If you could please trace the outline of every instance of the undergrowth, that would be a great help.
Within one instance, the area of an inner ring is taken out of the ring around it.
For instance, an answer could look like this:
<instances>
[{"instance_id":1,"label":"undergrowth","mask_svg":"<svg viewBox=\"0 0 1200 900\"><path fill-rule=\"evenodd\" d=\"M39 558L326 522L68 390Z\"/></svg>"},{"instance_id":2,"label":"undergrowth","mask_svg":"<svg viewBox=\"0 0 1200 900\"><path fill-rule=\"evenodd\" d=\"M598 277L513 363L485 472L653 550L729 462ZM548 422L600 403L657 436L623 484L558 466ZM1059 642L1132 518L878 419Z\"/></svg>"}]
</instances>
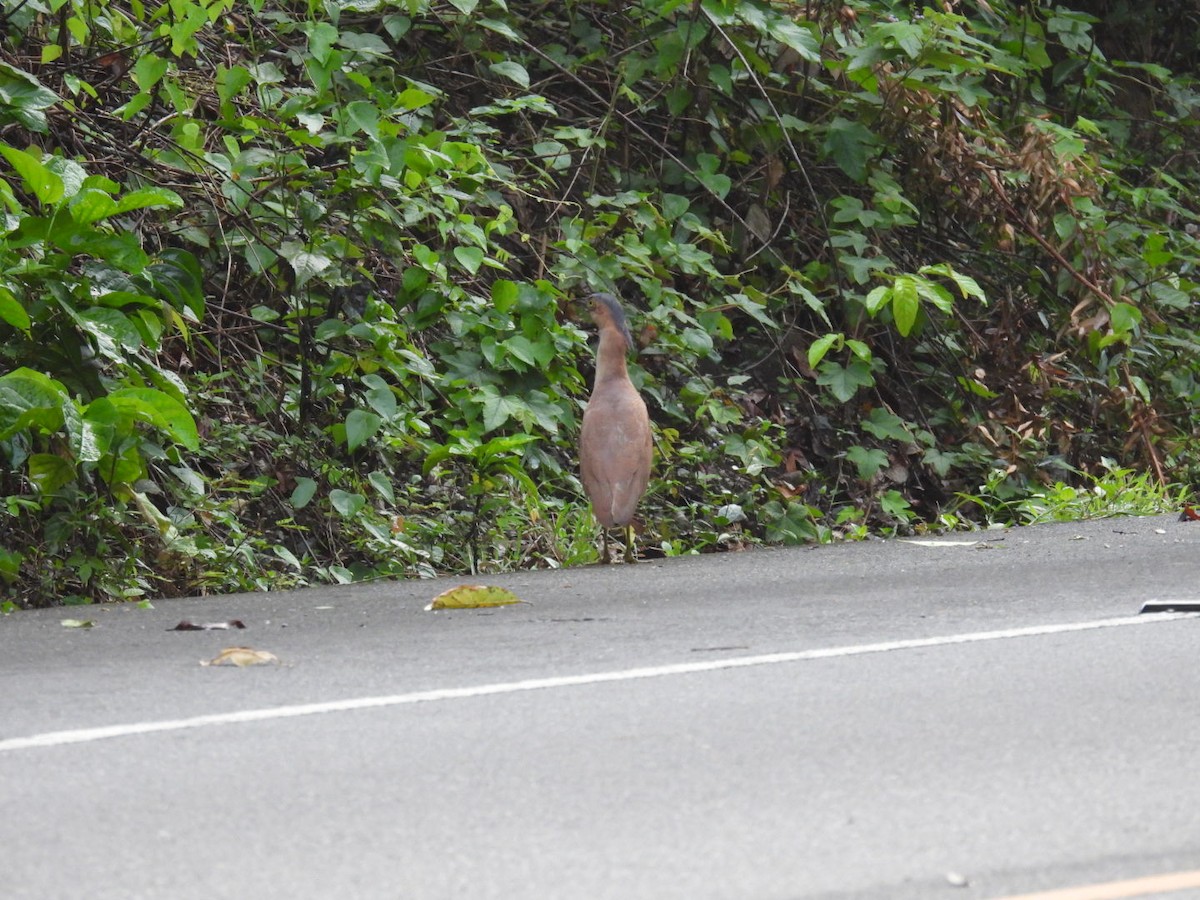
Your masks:
<instances>
[{"instance_id":1,"label":"undergrowth","mask_svg":"<svg viewBox=\"0 0 1200 900\"><path fill-rule=\"evenodd\" d=\"M1131 18L1125 4L937 3L720 0L510 6L498 0L309 2L6 0L0 7L0 205L0 575L7 604L22 606L579 564L596 559L595 534L575 471L574 443L591 370L588 332L572 302L595 288L618 291L630 307L639 353L631 370L657 424L655 480L642 507L639 543L649 556L1176 507L1195 475L1200 370L1195 313L1200 248L1197 61L1200 17L1188 3L1157 3Z\"/></svg>"}]
</instances>

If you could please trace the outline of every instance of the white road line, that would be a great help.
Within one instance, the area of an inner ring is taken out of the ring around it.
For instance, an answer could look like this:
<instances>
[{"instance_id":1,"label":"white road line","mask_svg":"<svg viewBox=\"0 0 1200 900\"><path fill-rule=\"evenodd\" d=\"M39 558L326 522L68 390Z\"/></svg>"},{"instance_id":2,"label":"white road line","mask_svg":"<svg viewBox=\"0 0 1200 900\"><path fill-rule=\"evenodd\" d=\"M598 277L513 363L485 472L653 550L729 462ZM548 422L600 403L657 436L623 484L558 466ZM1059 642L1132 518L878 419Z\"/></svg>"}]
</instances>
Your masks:
<instances>
[{"instance_id":1,"label":"white road line","mask_svg":"<svg viewBox=\"0 0 1200 900\"><path fill-rule=\"evenodd\" d=\"M151 721L53 732L0 740L0 753L91 742L104 739L341 712L550 689L609 683L805 661L848 657L880 653L1150 624L1200 616L1196 613L1161 613L1082 622L1037 626L818 649L747 656L566 676L558 676L463 687L237 711L170 720Z\"/></svg>"},{"instance_id":2,"label":"white road line","mask_svg":"<svg viewBox=\"0 0 1200 900\"><path fill-rule=\"evenodd\" d=\"M1172 894L1185 889L1200 887L1200 870L1193 870L1155 875L1141 878L1067 888L1000 898L1000 900L1115 900Z\"/></svg>"}]
</instances>

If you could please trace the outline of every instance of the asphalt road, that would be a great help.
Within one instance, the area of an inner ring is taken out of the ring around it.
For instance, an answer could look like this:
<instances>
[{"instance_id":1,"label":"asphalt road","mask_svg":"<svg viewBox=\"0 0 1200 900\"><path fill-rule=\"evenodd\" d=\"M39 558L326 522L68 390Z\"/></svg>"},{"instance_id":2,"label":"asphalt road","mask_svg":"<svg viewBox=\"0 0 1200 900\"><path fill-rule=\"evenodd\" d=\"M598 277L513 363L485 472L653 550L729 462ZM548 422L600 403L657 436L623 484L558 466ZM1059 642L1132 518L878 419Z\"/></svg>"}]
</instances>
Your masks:
<instances>
[{"instance_id":1,"label":"asphalt road","mask_svg":"<svg viewBox=\"0 0 1200 900\"><path fill-rule=\"evenodd\" d=\"M1197 601L1200 525L1161 517L1046 526L933 540L881 542L707 556L648 564L489 577L529 604L488 610L425 612L430 598L459 579L159 602L149 611L128 606L17 613L0 621L0 898L142 898L750 898L992 898L1171 873L1200 897L1200 619L1178 614L1136 615L1145 600ZM242 669L199 665L233 644L271 651L281 663ZM168 632L178 621L213 622L234 618L248 626L237 632ZM92 619L91 630L64 628L67 617ZM1083 893L1071 900L1163 893Z\"/></svg>"}]
</instances>

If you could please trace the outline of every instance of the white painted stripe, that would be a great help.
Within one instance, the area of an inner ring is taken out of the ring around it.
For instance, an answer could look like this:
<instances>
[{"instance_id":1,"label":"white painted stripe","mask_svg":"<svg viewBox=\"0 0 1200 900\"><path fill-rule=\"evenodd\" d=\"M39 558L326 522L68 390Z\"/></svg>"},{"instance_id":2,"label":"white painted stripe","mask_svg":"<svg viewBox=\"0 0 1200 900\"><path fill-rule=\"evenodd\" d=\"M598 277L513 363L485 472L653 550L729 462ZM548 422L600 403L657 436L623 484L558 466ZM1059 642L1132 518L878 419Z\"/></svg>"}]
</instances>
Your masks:
<instances>
[{"instance_id":1,"label":"white painted stripe","mask_svg":"<svg viewBox=\"0 0 1200 900\"><path fill-rule=\"evenodd\" d=\"M1141 897L1158 896L1200 886L1200 870L1167 873L1134 879L1067 888L1000 898L1000 900L1122 900Z\"/></svg>"},{"instance_id":2,"label":"white painted stripe","mask_svg":"<svg viewBox=\"0 0 1200 900\"><path fill-rule=\"evenodd\" d=\"M0 752L92 742L105 739L225 725L448 700L465 699L538 690L592 685L815 660L849 657L890 652L1149 624L1198 617L1199 613L1161 613L1082 622L1036 626L799 651L728 658L568 676L556 676L472 686L247 710L182 718L43 733L26 737L0 740Z\"/></svg>"}]
</instances>

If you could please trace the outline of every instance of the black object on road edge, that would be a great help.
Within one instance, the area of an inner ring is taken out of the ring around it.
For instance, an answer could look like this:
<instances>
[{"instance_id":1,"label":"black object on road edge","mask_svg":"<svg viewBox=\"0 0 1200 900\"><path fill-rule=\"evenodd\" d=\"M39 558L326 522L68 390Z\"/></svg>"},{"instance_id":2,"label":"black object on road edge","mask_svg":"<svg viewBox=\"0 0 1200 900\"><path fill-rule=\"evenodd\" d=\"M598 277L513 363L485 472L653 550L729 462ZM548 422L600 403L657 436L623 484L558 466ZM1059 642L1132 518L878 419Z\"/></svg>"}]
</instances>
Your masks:
<instances>
[{"instance_id":1,"label":"black object on road edge","mask_svg":"<svg viewBox=\"0 0 1200 900\"><path fill-rule=\"evenodd\" d=\"M1139 614L1169 612L1200 612L1200 600L1154 600L1143 603Z\"/></svg>"}]
</instances>

